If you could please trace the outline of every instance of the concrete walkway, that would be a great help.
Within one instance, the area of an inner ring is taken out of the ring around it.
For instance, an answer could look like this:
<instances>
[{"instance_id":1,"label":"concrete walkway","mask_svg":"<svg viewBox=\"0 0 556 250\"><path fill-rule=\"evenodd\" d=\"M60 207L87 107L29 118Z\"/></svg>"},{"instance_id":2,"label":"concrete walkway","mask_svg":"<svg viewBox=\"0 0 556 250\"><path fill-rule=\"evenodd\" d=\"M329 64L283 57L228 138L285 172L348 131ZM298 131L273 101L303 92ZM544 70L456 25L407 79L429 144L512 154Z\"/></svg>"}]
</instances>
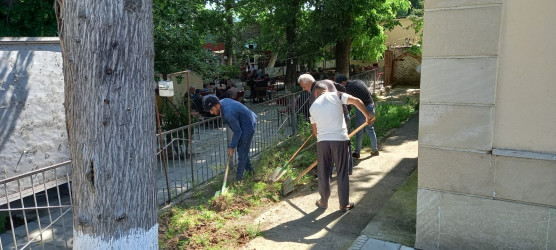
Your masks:
<instances>
[{"instance_id":1,"label":"concrete walkway","mask_svg":"<svg viewBox=\"0 0 556 250\"><path fill-rule=\"evenodd\" d=\"M393 194L395 189L402 184L417 167L418 145L418 115L416 115L401 127L394 130L379 143L380 156L370 158L369 151L362 152L361 159L356 160L354 173L350 178L350 200L355 202L355 208L347 213L340 212L337 194L337 186L334 177L332 185L332 193L327 210L316 208L315 203L319 198L315 180L304 189L292 194L288 198L271 208L256 219L255 223L260 223L264 236L258 237L250 242L244 249L407 249L411 248L394 243L374 239L366 235L364 230L373 220Z\"/></svg>"}]
</instances>

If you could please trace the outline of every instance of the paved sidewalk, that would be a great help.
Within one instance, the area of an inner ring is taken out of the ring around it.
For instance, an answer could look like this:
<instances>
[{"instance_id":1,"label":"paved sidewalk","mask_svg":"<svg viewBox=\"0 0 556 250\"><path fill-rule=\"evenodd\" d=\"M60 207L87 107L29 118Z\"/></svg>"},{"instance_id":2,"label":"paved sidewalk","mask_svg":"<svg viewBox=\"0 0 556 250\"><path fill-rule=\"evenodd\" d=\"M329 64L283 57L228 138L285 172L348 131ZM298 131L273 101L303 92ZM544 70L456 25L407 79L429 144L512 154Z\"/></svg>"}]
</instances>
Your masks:
<instances>
[{"instance_id":1,"label":"paved sidewalk","mask_svg":"<svg viewBox=\"0 0 556 250\"><path fill-rule=\"evenodd\" d=\"M393 131L383 140L379 144L380 156L371 158L368 151L362 152L360 159L355 162L354 174L350 178L350 200L355 202L355 208L347 213L340 212L337 194L337 186L333 177L332 193L327 210L317 208L314 203L320 198L316 188L316 182L311 183L307 188L307 192L299 191L264 213L254 222L260 224L264 235L251 241L245 248L250 249L394 249L412 249L399 244L373 239L364 234L364 229L370 224L393 194L395 189L406 181L410 175L417 167L418 145L418 115L417 114L401 127Z\"/></svg>"},{"instance_id":2,"label":"paved sidewalk","mask_svg":"<svg viewBox=\"0 0 556 250\"><path fill-rule=\"evenodd\" d=\"M352 245L349 249L350 250L410 250L415 249L410 247L404 246L400 244L381 240L370 238L365 235L360 235Z\"/></svg>"}]
</instances>

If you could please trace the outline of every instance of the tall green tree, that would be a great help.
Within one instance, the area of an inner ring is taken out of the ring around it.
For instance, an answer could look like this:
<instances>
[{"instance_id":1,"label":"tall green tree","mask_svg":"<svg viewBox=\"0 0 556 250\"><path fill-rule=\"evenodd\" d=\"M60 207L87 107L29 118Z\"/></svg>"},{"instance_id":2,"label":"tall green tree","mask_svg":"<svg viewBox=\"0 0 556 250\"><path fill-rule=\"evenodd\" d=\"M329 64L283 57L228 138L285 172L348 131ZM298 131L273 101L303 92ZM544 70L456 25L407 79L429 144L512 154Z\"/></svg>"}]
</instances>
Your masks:
<instances>
[{"instance_id":1,"label":"tall green tree","mask_svg":"<svg viewBox=\"0 0 556 250\"><path fill-rule=\"evenodd\" d=\"M235 42L237 32L234 20L237 15L236 10L238 3L236 0L207 0L206 3L213 7L211 10L207 10L207 17L210 17L210 26L211 30L207 32L214 37L215 37L217 42L223 42L225 45L225 49L224 53L225 59L224 63L227 65L231 65L234 63L233 59L235 55L235 50L237 46Z\"/></svg>"},{"instance_id":2,"label":"tall green tree","mask_svg":"<svg viewBox=\"0 0 556 250\"><path fill-rule=\"evenodd\" d=\"M314 21L315 33L322 38L321 42L335 46L336 73L348 75L351 55L350 53L354 48L359 57L369 60L376 60L386 48L383 46L385 40L384 29L391 29L400 23L395 20L397 12L401 9L407 9L411 6L409 0L353 0L349 1L339 0L318 0L314 3L315 9L312 20Z\"/></svg>"},{"instance_id":3,"label":"tall green tree","mask_svg":"<svg viewBox=\"0 0 556 250\"><path fill-rule=\"evenodd\" d=\"M164 75L171 73L190 69L204 76L210 75L214 69L213 62L214 59L211 53L202 48L204 42L203 38L207 32L206 23L212 20L209 12L204 9L205 2L200 0L154 0L153 5L155 62L155 71Z\"/></svg>"},{"instance_id":4,"label":"tall green tree","mask_svg":"<svg viewBox=\"0 0 556 250\"><path fill-rule=\"evenodd\" d=\"M308 53L301 51L302 47L303 39L300 35L307 26L306 18L308 17L306 7L307 0L251 0L243 2L241 11L242 27L251 27L254 25L260 27L260 32L256 37L257 42L261 47L263 51L271 51L276 57L285 61L287 66L286 71L285 83L288 87L294 85L297 79L295 79L295 72L297 68L300 53Z\"/></svg>"}]
</instances>

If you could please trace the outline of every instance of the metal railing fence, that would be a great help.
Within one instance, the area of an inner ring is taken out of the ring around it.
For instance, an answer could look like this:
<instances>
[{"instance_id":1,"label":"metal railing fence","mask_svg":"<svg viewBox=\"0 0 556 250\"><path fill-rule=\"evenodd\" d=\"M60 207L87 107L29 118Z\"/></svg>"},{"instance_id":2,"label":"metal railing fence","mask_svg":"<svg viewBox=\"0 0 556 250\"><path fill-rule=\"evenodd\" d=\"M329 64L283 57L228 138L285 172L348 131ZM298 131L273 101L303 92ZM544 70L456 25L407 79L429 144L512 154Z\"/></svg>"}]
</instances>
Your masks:
<instances>
[{"instance_id":1,"label":"metal railing fence","mask_svg":"<svg viewBox=\"0 0 556 250\"><path fill-rule=\"evenodd\" d=\"M73 226L72 220L71 184L70 180L71 166L70 160L65 162L6 179L0 181L0 189L4 196L0 198L3 204L0 208L0 226L2 234L0 236L0 249L18 249L33 248L48 249L71 248L71 244ZM16 186L20 191L10 195L8 190ZM30 189L21 184L28 181L32 184Z\"/></svg>"},{"instance_id":2,"label":"metal railing fence","mask_svg":"<svg viewBox=\"0 0 556 250\"><path fill-rule=\"evenodd\" d=\"M372 92L373 93L385 87L384 80L384 67L380 68L378 68L362 72L358 74L351 76L350 75L350 79L355 80L362 80Z\"/></svg>"},{"instance_id":3,"label":"metal railing fence","mask_svg":"<svg viewBox=\"0 0 556 250\"><path fill-rule=\"evenodd\" d=\"M161 205L193 187L203 183L213 178L224 170L226 162L227 149L231 139L232 133L225 123L221 116L203 120L190 125L168 131L162 133L162 140L163 145L159 145L158 160L158 169L159 176L165 176L165 179L158 178L158 201ZM265 149L284 139L297 133L297 116L301 109L295 106L301 92L278 97L249 107L257 116L257 124L255 133L251 144L250 157L255 157ZM237 157L231 160L231 169L237 165Z\"/></svg>"}]
</instances>

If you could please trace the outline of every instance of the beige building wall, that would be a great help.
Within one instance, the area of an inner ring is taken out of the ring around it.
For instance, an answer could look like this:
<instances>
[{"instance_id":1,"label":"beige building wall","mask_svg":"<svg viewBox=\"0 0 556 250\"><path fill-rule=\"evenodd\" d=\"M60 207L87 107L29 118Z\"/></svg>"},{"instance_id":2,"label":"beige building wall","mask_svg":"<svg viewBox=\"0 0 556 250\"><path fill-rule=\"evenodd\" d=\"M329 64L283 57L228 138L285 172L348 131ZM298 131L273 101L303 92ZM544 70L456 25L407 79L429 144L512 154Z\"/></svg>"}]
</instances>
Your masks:
<instances>
[{"instance_id":1,"label":"beige building wall","mask_svg":"<svg viewBox=\"0 0 556 250\"><path fill-rule=\"evenodd\" d=\"M384 32L387 37L385 44L387 47L408 46L417 44L420 40L421 31L416 34L414 30L411 26L412 26L412 20L404 18L402 19L396 19L400 22L401 26L395 26L391 31L387 30Z\"/></svg>"},{"instance_id":2,"label":"beige building wall","mask_svg":"<svg viewBox=\"0 0 556 250\"><path fill-rule=\"evenodd\" d=\"M392 47L409 46L411 42L411 44L417 44L420 39L421 31L416 34L412 27L411 29L412 21L404 18L405 19L398 19L401 25L402 26L395 26L393 30L385 30L384 32L387 37L385 44L388 47ZM350 64L354 65L358 68L361 67L365 67L373 64L373 62L369 62L364 60L351 60ZM382 59L377 62L379 67L384 67L384 60ZM333 64L328 64L327 69L328 67Z\"/></svg>"},{"instance_id":3,"label":"beige building wall","mask_svg":"<svg viewBox=\"0 0 556 250\"><path fill-rule=\"evenodd\" d=\"M525 1L511 0L426 0L425 5L425 19L423 49L419 138L419 170L416 248L423 249L556 249L556 87L553 70L556 63L556 51L549 42L556 40L556 17L556 0Z\"/></svg>"}]
</instances>

